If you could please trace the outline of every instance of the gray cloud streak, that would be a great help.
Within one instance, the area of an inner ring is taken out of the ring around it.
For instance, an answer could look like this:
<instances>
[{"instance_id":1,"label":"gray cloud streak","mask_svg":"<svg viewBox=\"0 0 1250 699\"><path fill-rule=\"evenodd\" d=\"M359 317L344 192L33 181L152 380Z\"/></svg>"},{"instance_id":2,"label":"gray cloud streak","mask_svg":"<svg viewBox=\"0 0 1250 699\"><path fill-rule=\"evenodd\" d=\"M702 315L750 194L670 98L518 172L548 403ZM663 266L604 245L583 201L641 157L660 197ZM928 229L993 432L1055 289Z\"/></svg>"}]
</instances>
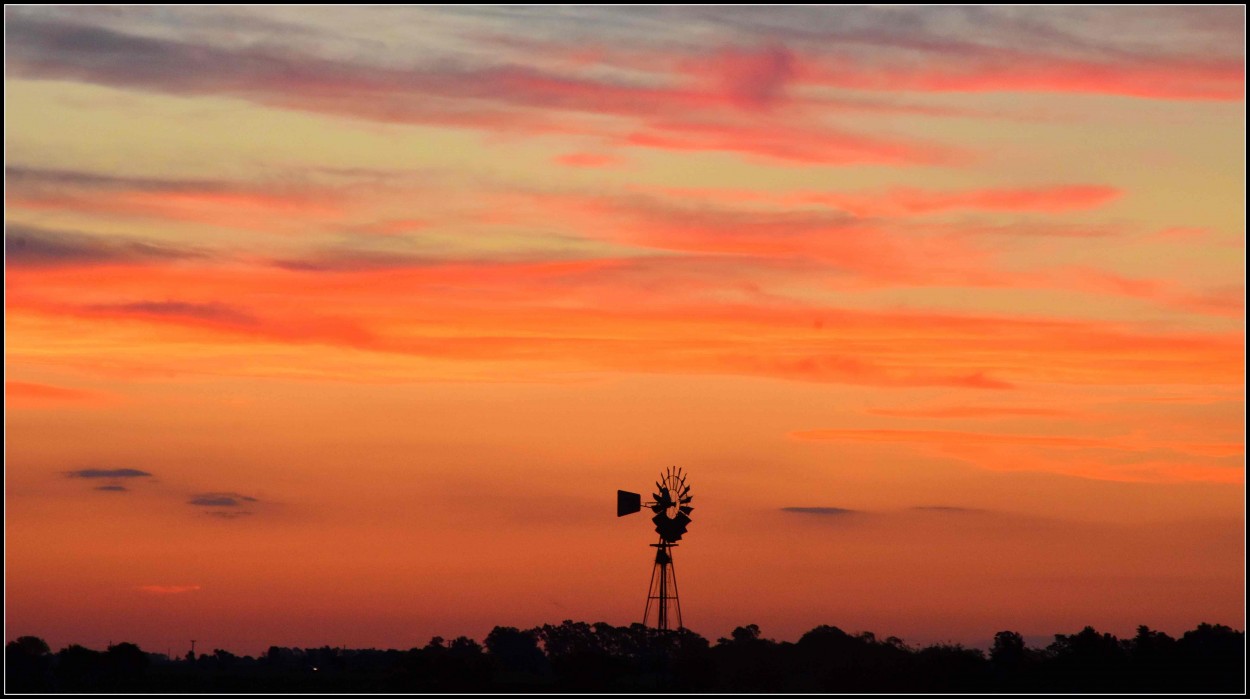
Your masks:
<instances>
[{"instance_id":1,"label":"gray cloud streak","mask_svg":"<svg viewBox=\"0 0 1250 699\"><path fill-rule=\"evenodd\" d=\"M257 502L256 498L232 492L214 492L198 494L188 501L188 504L205 507L241 507L246 503Z\"/></svg>"},{"instance_id":2,"label":"gray cloud streak","mask_svg":"<svg viewBox=\"0 0 1250 699\"><path fill-rule=\"evenodd\" d=\"M784 512L824 516L842 516L847 515L860 514L861 512L856 510L837 507L821 507L784 507L779 509Z\"/></svg>"},{"instance_id":3,"label":"gray cloud streak","mask_svg":"<svg viewBox=\"0 0 1250 699\"><path fill-rule=\"evenodd\" d=\"M130 239L103 236L74 231L45 229L21 224L6 224L4 245L6 265L26 267L52 267L70 265L144 263L208 257L204 252Z\"/></svg>"},{"instance_id":4,"label":"gray cloud streak","mask_svg":"<svg viewBox=\"0 0 1250 699\"><path fill-rule=\"evenodd\" d=\"M154 474L141 470L129 468L107 469L89 468L67 472L66 476L73 478L100 479L132 478L150 477Z\"/></svg>"}]
</instances>

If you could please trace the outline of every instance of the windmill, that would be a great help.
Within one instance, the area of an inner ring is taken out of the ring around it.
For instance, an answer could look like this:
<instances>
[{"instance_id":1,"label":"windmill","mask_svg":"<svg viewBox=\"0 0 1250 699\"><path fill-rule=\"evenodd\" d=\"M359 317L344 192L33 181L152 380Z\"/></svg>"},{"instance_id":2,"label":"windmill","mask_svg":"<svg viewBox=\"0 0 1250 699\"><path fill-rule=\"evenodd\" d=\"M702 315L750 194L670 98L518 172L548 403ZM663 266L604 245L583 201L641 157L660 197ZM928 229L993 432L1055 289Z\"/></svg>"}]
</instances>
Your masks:
<instances>
[{"instance_id":1,"label":"windmill","mask_svg":"<svg viewBox=\"0 0 1250 699\"><path fill-rule=\"evenodd\" d=\"M652 519L660 542L650 545L657 550L642 624L647 625L653 606L656 610L656 628L667 631L672 617L670 610L676 610L677 629L683 627L674 565L671 551L686 532L693 508L690 504L693 498L685 475L680 468L670 467L660 474L652 501L644 503L640 494L619 490L617 496L617 517L639 512L645 505L655 513Z\"/></svg>"}]
</instances>

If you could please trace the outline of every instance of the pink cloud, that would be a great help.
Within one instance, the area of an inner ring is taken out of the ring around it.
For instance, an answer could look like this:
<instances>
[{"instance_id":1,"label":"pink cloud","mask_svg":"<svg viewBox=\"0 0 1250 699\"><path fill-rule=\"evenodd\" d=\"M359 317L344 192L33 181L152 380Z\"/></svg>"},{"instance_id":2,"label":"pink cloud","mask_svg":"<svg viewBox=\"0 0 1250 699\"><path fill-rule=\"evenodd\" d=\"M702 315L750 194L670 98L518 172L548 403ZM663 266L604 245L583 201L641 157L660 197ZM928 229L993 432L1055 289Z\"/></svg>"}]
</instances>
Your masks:
<instances>
[{"instance_id":1,"label":"pink cloud","mask_svg":"<svg viewBox=\"0 0 1250 699\"><path fill-rule=\"evenodd\" d=\"M725 49L681 66L665 55L645 76L631 80L601 77L582 69L541 69L528 64L474 66L441 64L406 69L323 58L274 48L233 49L137 36L99 27L91 29L101 40L83 45L70 57L59 43L74 24L22 18L6 62L13 75L42 79L67 79L155 92L230 96L264 105L348 116L390 123L416 123L526 135L561 133L597 137L611 144L681 151L717 151L803 164L882 164L949 163L955 160L952 149L899 137L856 134L824 125L823 109L808 110L783 98L798 59L781 45L757 49ZM758 123L764 111L770 122Z\"/></svg>"},{"instance_id":2,"label":"pink cloud","mask_svg":"<svg viewBox=\"0 0 1250 699\"><path fill-rule=\"evenodd\" d=\"M869 64L843 56L823 61L820 65L808 63L800 79L809 83L865 90L947 92L1040 92L1119 95L1154 99L1231 101L1244 98L1244 61L1157 56L1138 56L1115 60L1091 60L1032 54L1010 49L966 46L945 55L927 55L910 60L892 60Z\"/></svg>"},{"instance_id":3,"label":"pink cloud","mask_svg":"<svg viewBox=\"0 0 1250 699\"><path fill-rule=\"evenodd\" d=\"M795 55L780 44L756 49L724 48L707 58L688 62L688 67L698 77L707 80L713 90L722 93L730 103L742 109L759 110L772 107L783 99L786 85L795 74Z\"/></svg>"}]
</instances>

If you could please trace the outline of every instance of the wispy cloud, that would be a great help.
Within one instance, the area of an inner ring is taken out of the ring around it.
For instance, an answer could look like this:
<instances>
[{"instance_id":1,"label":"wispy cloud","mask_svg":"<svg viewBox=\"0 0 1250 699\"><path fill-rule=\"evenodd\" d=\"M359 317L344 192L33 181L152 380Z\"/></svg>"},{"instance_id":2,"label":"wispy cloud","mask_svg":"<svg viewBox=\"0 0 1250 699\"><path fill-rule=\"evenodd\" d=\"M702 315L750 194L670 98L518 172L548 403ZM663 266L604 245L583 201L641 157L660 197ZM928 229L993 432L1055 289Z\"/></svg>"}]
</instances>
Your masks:
<instances>
[{"instance_id":1,"label":"wispy cloud","mask_svg":"<svg viewBox=\"0 0 1250 699\"><path fill-rule=\"evenodd\" d=\"M586 135L629 146L682 151L718 151L799 163L926 163L950 161L954 151L948 147L853 133L798 116L761 127L753 122L761 107L776 104L792 67L788 53L778 47L758 52L722 52L718 79L691 84L687 74L668 75L664 83L599 79L542 70L528 65L466 65L443 61L412 69L323 58L294 48L227 47L137 35L71 20L21 15L9 17L7 64L10 73L23 77L82 81L126 88L185 95L226 95L273 106L344 115L385 122L417 123L535 134L560 133ZM594 116L622 118L627 123L605 124Z\"/></svg>"},{"instance_id":2,"label":"wispy cloud","mask_svg":"<svg viewBox=\"0 0 1250 699\"><path fill-rule=\"evenodd\" d=\"M599 168L615 166L624 163L624 159L617 155L602 153L576 152L559 155L555 159L556 164L577 168Z\"/></svg>"},{"instance_id":3,"label":"wispy cloud","mask_svg":"<svg viewBox=\"0 0 1250 699\"><path fill-rule=\"evenodd\" d=\"M797 202L826 204L861 217L900 216L911 216L961 210L998 211L1029 211L1053 213L1095 208L1111 202L1123 194L1118 188L1102 185L1062 185L1058 186L1009 189L995 188L947 192L916 189L897 189L876 193L860 194L816 193L792 195Z\"/></svg>"},{"instance_id":4,"label":"wispy cloud","mask_svg":"<svg viewBox=\"0 0 1250 699\"><path fill-rule=\"evenodd\" d=\"M248 312L221 303L200 303L176 301L139 301L119 304L102 304L89 307L90 312L117 317L161 317L180 318L201 321L218 322L231 325L253 325L259 321Z\"/></svg>"},{"instance_id":5,"label":"wispy cloud","mask_svg":"<svg viewBox=\"0 0 1250 699\"><path fill-rule=\"evenodd\" d=\"M922 408L874 408L866 410L868 414L896 417L928 418L939 419L987 418L1045 417L1067 417L1072 415L1074 411L1062 409L1009 406L937 406Z\"/></svg>"},{"instance_id":6,"label":"wispy cloud","mask_svg":"<svg viewBox=\"0 0 1250 699\"><path fill-rule=\"evenodd\" d=\"M103 469L99 468L86 468L77 470L66 472L67 477L73 478L96 479L115 479L138 478L153 477L151 473L137 469L129 468Z\"/></svg>"},{"instance_id":7,"label":"wispy cloud","mask_svg":"<svg viewBox=\"0 0 1250 699\"><path fill-rule=\"evenodd\" d=\"M232 492L213 492L211 493L203 493L195 496L187 502L189 504L204 507L241 507L248 503L258 502L256 498Z\"/></svg>"},{"instance_id":8,"label":"wispy cloud","mask_svg":"<svg viewBox=\"0 0 1250 699\"><path fill-rule=\"evenodd\" d=\"M121 176L90 171L60 170L10 165L6 170L6 206L35 213L51 211L72 211L93 216L145 218L206 223L248 230L283 230L282 222L292 219L302 222L336 214L341 210L342 189L316 186L304 181L273 184L187 178ZM123 241L113 244L123 250L155 256L164 252L158 245ZM205 256L204 251L168 250L165 257ZM40 240L45 247L55 245L58 239ZM42 237L47 238L57 232L45 232Z\"/></svg>"},{"instance_id":9,"label":"wispy cloud","mask_svg":"<svg viewBox=\"0 0 1250 699\"><path fill-rule=\"evenodd\" d=\"M54 404L72 404L93 401L102 397L100 393L93 391L36 383L16 381L5 381L5 398L12 404L22 405L47 403Z\"/></svg>"},{"instance_id":10,"label":"wispy cloud","mask_svg":"<svg viewBox=\"0 0 1250 699\"><path fill-rule=\"evenodd\" d=\"M216 510L207 512L204 514L218 519L231 520L252 516L254 513L250 511L242 510L237 510L233 511L227 510Z\"/></svg>"},{"instance_id":11,"label":"wispy cloud","mask_svg":"<svg viewBox=\"0 0 1250 699\"><path fill-rule=\"evenodd\" d=\"M902 60L873 64L850 61L831 61L822 66L812 66L807 76L811 81L831 86L863 90L939 92L1030 92L1121 95L1142 98L1173 100L1235 100L1244 98L1244 66L1231 58L1212 58L1153 56L1124 57L1119 59L1086 59L1034 54L1008 48L968 47L963 50L922 61Z\"/></svg>"},{"instance_id":12,"label":"wispy cloud","mask_svg":"<svg viewBox=\"0 0 1250 699\"><path fill-rule=\"evenodd\" d=\"M828 516L844 516L862 513L856 510L838 507L820 506L804 507L792 506L790 507L782 507L781 511L785 512L809 515Z\"/></svg>"},{"instance_id":13,"label":"wispy cloud","mask_svg":"<svg viewBox=\"0 0 1250 699\"><path fill-rule=\"evenodd\" d=\"M116 264L154 264L176 260L203 258L207 256L207 252L159 243L83 233L78 231L55 230L11 223L6 225L5 244L6 265L26 267L74 266Z\"/></svg>"}]
</instances>

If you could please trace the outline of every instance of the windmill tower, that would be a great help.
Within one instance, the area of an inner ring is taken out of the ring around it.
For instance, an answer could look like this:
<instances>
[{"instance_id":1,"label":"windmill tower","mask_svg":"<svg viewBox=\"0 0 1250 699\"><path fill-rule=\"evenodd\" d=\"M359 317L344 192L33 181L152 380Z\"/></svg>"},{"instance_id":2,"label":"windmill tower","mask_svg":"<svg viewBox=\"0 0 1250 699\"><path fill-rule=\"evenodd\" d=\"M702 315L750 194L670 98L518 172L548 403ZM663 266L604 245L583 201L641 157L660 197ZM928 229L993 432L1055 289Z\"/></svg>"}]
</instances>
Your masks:
<instances>
[{"instance_id":1,"label":"windmill tower","mask_svg":"<svg viewBox=\"0 0 1250 699\"><path fill-rule=\"evenodd\" d=\"M645 505L655 513L652 519L660 541L650 545L657 549L642 624L647 625L655 609L655 627L661 630L683 627L672 549L686 532L693 507L689 504L693 499L685 475L680 468L669 468L664 471L656 482L657 492L653 493L654 501L643 503L640 494L618 490L617 501L617 517L639 512ZM670 626L675 618L676 627Z\"/></svg>"}]
</instances>

